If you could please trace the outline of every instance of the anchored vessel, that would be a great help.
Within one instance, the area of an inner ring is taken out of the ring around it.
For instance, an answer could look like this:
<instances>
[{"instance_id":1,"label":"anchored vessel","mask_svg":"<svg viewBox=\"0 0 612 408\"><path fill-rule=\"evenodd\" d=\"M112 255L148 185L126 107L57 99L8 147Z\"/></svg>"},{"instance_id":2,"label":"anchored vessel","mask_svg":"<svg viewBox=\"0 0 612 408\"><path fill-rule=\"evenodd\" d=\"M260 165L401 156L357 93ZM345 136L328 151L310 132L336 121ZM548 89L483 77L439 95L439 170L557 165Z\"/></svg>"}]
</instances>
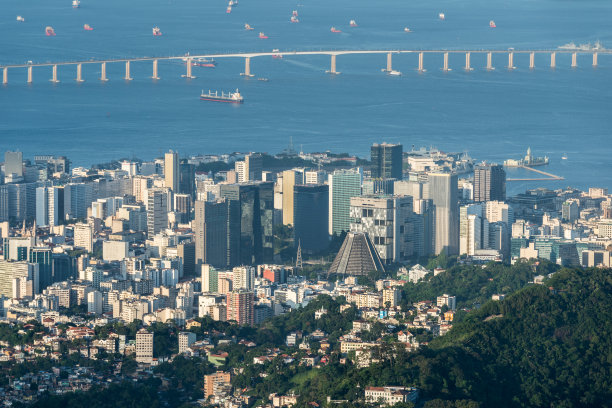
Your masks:
<instances>
[{"instance_id":1,"label":"anchored vessel","mask_svg":"<svg viewBox=\"0 0 612 408\"><path fill-rule=\"evenodd\" d=\"M291 16L290 21L292 23L299 23L299 19L295 16Z\"/></svg>"},{"instance_id":2,"label":"anchored vessel","mask_svg":"<svg viewBox=\"0 0 612 408\"><path fill-rule=\"evenodd\" d=\"M407 27L404 27L404 32L411 32L411 29Z\"/></svg>"},{"instance_id":3,"label":"anchored vessel","mask_svg":"<svg viewBox=\"0 0 612 408\"><path fill-rule=\"evenodd\" d=\"M73 0L72 3L72 7L75 8L79 8L80 6L80 0Z\"/></svg>"},{"instance_id":4,"label":"anchored vessel","mask_svg":"<svg viewBox=\"0 0 612 408\"><path fill-rule=\"evenodd\" d=\"M54 36L56 35L53 28L51 26L47 26L45 30L46 35L49 36Z\"/></svg>"},{"instance_id":5,"label":"anchored vessel","mask_svg":"<svg viewBox=\"0 0 612 408\"><path fill-rule=\"evenodd\" d=\"M226 93L222 92L219 95L218 91L213 92L209 90L209 92L205 93L202 91L200 99L202 100L218 102L233 103L243 103L244 99L237 88L236 91L232 93L233 92Z\"/></svg>"},{"instance_id":6,"label":"anchored vessel","mask_svg":"<svg viewBox=\"0 0 612 408\"><path fill-rule=\"evenodd\" d=\"M438 17L439 17L440 20L445 20L445 14L443 13L439 13Z\"/></svg>"},{"instance_id":7,"label":"anchored vessel","mask_svg":"<svg viewBox=\"0 0 612 408\"><path fill-rule=\"evenodd\" d=\"M162 34L161 29L160 31L159 27L155 26L152 30L153 36L161 36Z\"/></svg>"},{"instance_id":8,"label":"anchored vessel","mask_svg":"<svg viewBox=\"0 0 612 408\"><path fill-rule=\"evenodd\" d=\"M25 18L24 18L21 16L17 16L16 21L21 22L25 22Z\"/></svg>"},{"instance_id":9,"label":"anchored vessel","mask_svg":"<svg viewBox=\"0 0 612 408\"><path fill-rule=\"evenodd\" d=\"M355 20L350 20L350 27L356 27L358 26Z\"/></svg>"},{"instance_id":10,"label":"anchored vessel","mask_svg":"<svg viewBox=\"0 0 612 408\"><path fill-rule=\"evenodd\" d=\"M268 39L268 36L266 35L262 32L259 33L259 38L262 39Z\"/></svg>"},{"instance_id":11,"label":"anchored vessel","mask_svg":"<svg viewBox=\"0 0 612 408\"><path fill-rule=\"evenodd\" d=\"M245 23L244 28L246 30L254 30L253 26L252 28L248 23Z\"/></svg>"},{"instance_id":12,"label":"anchored vessel","mask_svg":"<svg viewBox=\"0 0 612 408\"><path fill-rule=\"evenodd\" d=\"M494 21L492 19L489 23L489 27L492 28L496 28L496 25Z\"/></svg>"},{"instance_id":13,"label":"anchored vessel","mask_svg":"<svg viewBox=\"0 0 612 408\"><path fill-rule=\"evenodd\" d=\"M88 31L92 31L93 29L90 25L86 24L84 24L84 30Z\"/></svg>"},{"instance_id":14,"label":"anchored vessel","mask_svg":"<svg viewBox=\"0 0 612 408\"><path fill-rule=\"evenodd\" d=\"M203 57L195 60L193 63L194 66L205 67L212 68L216 67L217 63L214 59L208 59Z\"/></svg>"},{"instance_id":15,"label":"anchored vessel","mask_svg":"<svg viewBox=\"0 0 612 408\"><path fill-rule=\"evenodd\" d=\"M341 30L336 29L335 27L331 27L331 30L329 30L333 33L341 33Z\"/></svg>"}]
</instances>

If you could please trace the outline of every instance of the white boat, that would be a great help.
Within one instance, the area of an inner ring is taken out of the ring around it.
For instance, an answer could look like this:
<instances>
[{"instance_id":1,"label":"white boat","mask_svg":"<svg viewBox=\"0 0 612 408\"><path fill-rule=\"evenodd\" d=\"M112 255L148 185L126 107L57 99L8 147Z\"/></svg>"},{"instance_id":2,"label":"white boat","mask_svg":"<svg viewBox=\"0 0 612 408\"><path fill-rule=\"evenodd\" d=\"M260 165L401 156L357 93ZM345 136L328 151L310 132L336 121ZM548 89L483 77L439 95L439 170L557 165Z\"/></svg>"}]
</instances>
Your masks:
<instances>
[{"instance_id":1,"label":"white boat","mask_svg":"<svg viewBox=\"0 0 612 408\"><path fill-rule=\"evenodd\" d=\"M350 27L356 27L358 26L355 20L350 20L350 24L349 22Z\"/></svg>"},{"instance_id":2,"label":"white boat","mask_svg":"<svg viewBox=\"0 0 612 408\"><path fill-rule=\"evenodd\" d=\"M24 18L21 16L17 16L16 21L23 22L25 22L25 18Z\"/></svg>"},{"instance_id":3,"label":"white boat","mask_svg":"<svg viewBox=\"0 0 612 408\"><path fill-rule=\"evenodd\" d=\"M438 17L439 17L440 20L445 20L445 14L443 13L439 13Z\"/></svg>"},{"instance_id":4,"label":"white boat","mask_svg":"<svg viewBox=\"0 0 612 408\"><path fill-rule=\"evenodd\" d=\"M563 160L567 160L567 155L566 154L562 154L564 155L560 158Z\"/></svg>"},{"instance_id":5,"label":"white boat","mask_svg":"<svg viewBox=\"0 0 612 408\"><path fill-rule=\"evenodd\" d=\"M393 76L401 76L401 72L396 70L390 70L392 71L388 71L388 75Z\"/></svg>"},{"instance_id":6,"label":"white boat","mask_svg":"<svg viewBox=\"0 0 612 408\"><path fill-rule=\"evenodd\" d=\"M80 0L73 0L72 3L72 7L75 8L79 8L80 6Z\"/></svg>"},{"instance_id":7,"label":"white boat","mask_svg":"<svg viewBox=\"0 0 612 408\"><path fill-rule=\"evenodd\" d=\"M406 27L404 27L404 32L412 32L410 28Z\"/></svg>"}]
</instances>

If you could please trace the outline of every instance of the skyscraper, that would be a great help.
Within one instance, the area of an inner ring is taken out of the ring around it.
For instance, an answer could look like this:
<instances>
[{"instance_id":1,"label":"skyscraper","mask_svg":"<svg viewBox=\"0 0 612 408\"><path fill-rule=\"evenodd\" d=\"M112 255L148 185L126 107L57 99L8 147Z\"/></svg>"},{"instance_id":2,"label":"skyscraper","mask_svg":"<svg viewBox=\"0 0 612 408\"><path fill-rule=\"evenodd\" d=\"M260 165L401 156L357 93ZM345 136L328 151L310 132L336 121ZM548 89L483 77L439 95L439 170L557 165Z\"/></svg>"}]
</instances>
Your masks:
<instances>
[{"instance_id":1,"label":"skyscraper","mask_svg":"<svg viewBox=\"0 0 612 408\"><path fill-rule=\"evenodd\" d=\"M504 168L500 165L483 163L474 169L474 202L495 201L504 201L506 198L506 174Z\"/></svg>"},{"instance_id":2,"label":"skyscraper","mask_svg":"<svg viewBox=\"0 0 612 408\"><path fill-rule=\"evenodd\" d=\"M227 310L227 321L233 320L235 321L240 325L253 325L254 321L254 292L243 289L242 290L232 291L226 294Z\"/></svg>"},{"instance_id":3,"label":"skyscraper","mask_svg":"<svg viewBox=\"0 0 612 408\"><path fill-rule=\"evenodd\" d=\"M12 175L15 177L19 178L23 177L23 156L22 152L5 151L4 169L4 173L6 177Z\"/></svg>"},{"instance_id":4,"label":"skyscraper","mask_svg":"<svg viewBox=\"0 0 612 408\"><path fill-rule=\"evenodd\" d=\"M329 243L328 224L329 189L327 185L304 184L294 186L294 240L296 247L300 244L302 251L313 253L326 249Z\"/></svg>"},{"instance_id":5,"label":"skyscraper","mask_svg":"<svg viewBox=\"0 0 612 408\"><path fill-rule=\"evenodd\" d=\"M459 248L459 219L458 196L458 180L457 175L446 173L430 173L428 176L428 194L434 206L435 216L434 241L434 250L436 255L444 251L449 255L454 255L458 254Z\"/></svg>"},{"instance_id":6,"label":"skyscraper","mask_svg":"<svg viewBox=\"0 0 612 408\"><path fill-rule=\"evenodd\" d=\"M358 168L349 170L337 170L328 176L329 190L329 216L328 231L329 235L339 234L343 231L350 231L350 218L349 214L351 197L361 196L361 182L362 176Z\"/></svg>"},{"instance_id":7,"label":"skyscraper","mask_svg":"<svg viewBox=\"0 0 612 408\"><path fill-rule=\"evenodd\" d=\"M228 263L228 204L228 200L220 200L215 202L205 201L195 201L195 252L196 264L210 264L219 267L225 267Z\"/></svg>"},{"instance_id":8,"label":"skyscraper","mask_svg":"<svg viewBox=\"0 0 612 408\"><path fill-rule=\"evenodd\" d=\"M91 225L83 223L77 223L74 227L74 246L80 248L84 248L87 252L92 253L93 251L93 228Z\"/></svg>"},{"instance_id":9,"label":"skyscraper","mask_svg":"<svg viewBox=\"0 0 612 408\"><path fill-rule=\"evenodd\" d=\"M402 177L403 146L400 144L393 144L383 143L381 144L373 144L371 148L371 159L372 163L371 174L372 178L395 178L401 181Z\"/></svg>"},{"instance_id":10,"label":"skyscraper","mask_svg":"<svg viewBox=\"0 0 612 408\"><path fill-rule=\"evenodd\" d=\"M168 227L168 205L170 193L167 188L153 188L148 190L147 196L147 227L148 235L151 237Z\"/></svg>"},{"instance_id":11,"label":"skyscraper","mask_svg":"<svg viewBox=\"0 0 612 408\"><path fill-rule=\"evenodd\" d=\"M178 153L171 150L165 154L164 161L164 169L165 187L170 188L174 194L175 193L179 192L179 182L180 178L179 171L179 160Z\"/></svg>"},{"instance_id":12,"label":"skyscraper","mask_svg":"<svg viewBox=\"0 0 612 408\"><path fill-rule=\"evenodd\" d=\"M283 222L284 225L292 225L294 216L293 212L294 198L293 196L294 192L294 185L304 184L304 172L294 169L292 170L287 170L282 172L282 200Z\"/></svg>"},{"instance_id":13,"label":"skyscraper","mask_svg":"<svg viewBox=\"0 0 612 408\"><path fill-rule=\"evenodd\" d=\"M174 194L174 210L177 214L177 221L184 224L189 223L191 215L192 201L192 196L188 194Z\"/></svg>"},{"instance_id":14,"label":"skyscraper","mask_svg":"<svg viewBox=\"0 0 612 408\"><path fill-rule=\"evenodd\" d=\"M62 224L64 221L64 186L53 186L51 187L38 187L36 190L36 221L39 226L54 226Z\"/></svg>"},{"instance_id":15,"label":"skyscraper","mask_svg":"<svg viewBox=\"0 0 612 408\"><path fill-rule=\"evenodd\" d=\"M178 190L174 193L186 194L192 197L195 195L195 166L189 163L187 159L181 159L179 166L179 183Z\"/></svg>"},{"instance_id":16,"label":"skyscraper","mask_svg":"<svg viewBox=\"0 0 612 408\"><path fill-rule=\"evenodd\" d=\"M412 196L361 196L351 198L350 214L351 218L351 232L367 232L383 263L402 262L412 257L414 249L414 237L412 221L414 216Z\"/></svg>"}]
</instances>

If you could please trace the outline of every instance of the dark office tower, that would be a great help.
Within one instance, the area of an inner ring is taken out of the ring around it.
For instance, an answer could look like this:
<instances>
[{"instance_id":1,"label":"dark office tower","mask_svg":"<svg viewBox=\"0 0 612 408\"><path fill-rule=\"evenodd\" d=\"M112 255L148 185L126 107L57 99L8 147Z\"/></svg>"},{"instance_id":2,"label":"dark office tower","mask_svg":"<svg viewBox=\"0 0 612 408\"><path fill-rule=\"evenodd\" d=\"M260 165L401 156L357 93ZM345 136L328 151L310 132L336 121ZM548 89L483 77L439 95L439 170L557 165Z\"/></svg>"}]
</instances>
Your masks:
<instances>
[{"instance_id":1,"label":"dark office tower","mask_svg":"<svg viewBox=\"0 0 612 408\"><path fill-rule=\"evenodd\" d=\"M195 201L195 258L196 264L210 264L217 267L224 267L227 265L228 223L228 200L220 200L215 202L203 201Z\"/></svg>"},{"instance_id":2,"label":"dark office tower","mask_svg":"<svg viewBox=\"0 0 612 408\"><path fill-rule=\"evenodd\" d=\"M255 154L250 154L245 156L245 160L246 170L248 173L248 181L262 181L262 176L263 158L261 154Z\"/></svg>"},{"instance_id":3,"label":"dark office tower","mask_svg":"<svg viewBox=\"0 0 612 408\"><path fill-rule=\"evenodd\" d=\"M184 275L191 277L195 276L196 272L196 268L195 267L196 263L195 254L195 242L184 242L177 245L178 257L182 259Z\"/></svg>"},{"instance_id":4,"label":"dark office tower","mask_svg":"<svg viewBox=\"0 0 612 408\"><path fill-rule=\"evenodd\" d=\"M191 215L192 201L192 196L187 194L175 194L174 197L174 208L177 215L177 221L184 224L189 223Z\"/></svg>"},{"instance_id":5,"label":"dark office tower","mask_svg":"<svg viewBox=\"0 0 612 408\"><path fill-rule=\"evenodd\" d=\"M52 274L53 270L52 255L52 249L48 247L34 247L29 249L29 263L37 263L39 266L39 290L41 291L52 284L54 282Z\"/></svg>"},{"instance_id":6,"label":"dark office tower","mask_svg":"<svg viewBox=\"0 0 612 408\"><path fill-rule=\"evenodd\" d=\"M182 194L186 194L194 197L195 191L195 165L188 163L188 159L181 159L179 166L179 186L178 193Z\"/></svg>"},{"instance_id":7,"label":"dark office tower","mask_svg":"<svg viewBox=\"0 0 612 408\"><path fill-rule=\"evenodd\" d=\"M294 239L296 248L300 244L302 252L312 253L327 249L329 242L328 228L329 188L327 185L321 185L308 184L294 186Z\"/></svg>"},{"instance_id":8,"label":"dark office tower","mask_svg":"<svg viewBox=\"0 0 612 408\"><path fill-rule=\"evenodd\" d=\"M242 264L247 265L271 262L273 257L273 182L256 182L254 183L228 184L220 186L220 196L230 201L228 236L228 259L231 266Z\"/></svg>"},{"instance_id":9,"label":"dark office tower","mask_svg":"<svg viewBox=\"0 0 612 408\"><path fill-rule=\"evenodd\" d=\"M430 173L428 176L428 198L432 200L435 215L434 224L434 249L436 256L443 251L448 255L456 255L459 251L459 218L458 195L458 180L457 175L446 173Z\"/></svg>"},{"instance_id":10,"label":"dark office tower","mask_svg":"<svg viewBox=\"0 0 612 408\"><path fill-rule=\"evenodd\" d=\"M401 181L402 177L402 172L403 148L401 144L391 144L384 143L380 144L373 144L371 148L371 159L372 163L371 174L371 178L395 178Z\"/></svg>"},{"instance_id":11,"label":"dark office tower","mask_svg":"<svg viewBox=\"0 0 612 408\"><path fill-rule=\"evenodd\" d=\"M476 166L474 173L474 202L495 201L505 201L506 197L506 174L503 166L494 164L484 164Z\"/></svg>"}]
</instances>

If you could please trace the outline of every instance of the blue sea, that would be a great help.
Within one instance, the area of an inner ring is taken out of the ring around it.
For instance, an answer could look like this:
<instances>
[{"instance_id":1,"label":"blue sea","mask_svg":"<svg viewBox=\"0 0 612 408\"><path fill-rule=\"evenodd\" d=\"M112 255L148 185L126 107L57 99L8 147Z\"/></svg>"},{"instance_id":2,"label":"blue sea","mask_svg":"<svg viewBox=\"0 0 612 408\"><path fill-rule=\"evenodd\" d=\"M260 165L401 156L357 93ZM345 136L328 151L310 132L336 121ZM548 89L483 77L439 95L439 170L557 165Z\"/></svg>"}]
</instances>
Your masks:
<instances>
[{"instance_id":1,"label":"blue sea","mask_svg":"<svg viewBox=\"0 0 612 408\"><path fill-rule=\"evenodd\" d=\"M243 59L219 59L216 69L193 67L194 80L182 79L186 67L179 61L159 63L159 81L151 80L151 62L132 63L132 81L124 81L124 63L107 65L108 83L99 82L100 65L83 65L84 82L77 85L75 67L59 67L59 84L50 83L51 67L34 68L32 85L26 85L26 69L9 69L7 86L0 86L0 151L17 148L30 158L35 154L68 155L75 165L88 165L125 157L152 159L171 147L183 155L263 150L275 154L287 146L290 139L305 152L328 150L367 156L372 142L401 142L405 149L432 145L444 151L467 151L475 159L496 162L523 156L529 146L536 156L550 156L551 164L543 170L565 177L564 181L516 182L507 186L510 194L541 185L549 188L598 186L612 188L612 55L600 55L598 68L591 67L591 55L579 55L578 68L571 69L569 54L557 54L557 68L551 71L549 54L536 54L535 70L528 70L528 54L515 54L515 70L506 70L507 54L494 55L494 71L485 70L485 54L472 54L473 72L464 72L464 54L450 54L451 72L442 72L442 55L425 55L425 73L418 74L416 54L394 55L393 68L404 73L399 78L384 75L386 55L338 56L338 76L328 75L329 56L262 57L251 60L252 78L242 77ZM612 49L612 2L601 0L462 0L407 1L403 0L354 1L342 0L244 0L227 15L225 0L82 0L80 9L72 9L70 0L3 0L0 18L0 65L131 57L262 51L366 49L553 49L567 43L600 43ZM231 91L239 87L246 103L237 106L199 101L200 90ZM292 10L298 10L300 24L289 23ZM158 25L164 36L152 37L151 28ZM527 176L522 170L509 170L509 177ZM56 37L44 35L46 25L55 28ZM360 27L349 28L349 20L355 19ZM243 30L245 22L254 27L253 31ZM23 24L16 21L17 14L27 19ZM92 26L94 31L83 31L84 23ZM489 20L496 21L497 28L489 29ZM343 33L330 33L331 25ZM257 38L261 30L269 39ZM444 11L447 20L437 18Z\"/></svg>"}]
</instances>

